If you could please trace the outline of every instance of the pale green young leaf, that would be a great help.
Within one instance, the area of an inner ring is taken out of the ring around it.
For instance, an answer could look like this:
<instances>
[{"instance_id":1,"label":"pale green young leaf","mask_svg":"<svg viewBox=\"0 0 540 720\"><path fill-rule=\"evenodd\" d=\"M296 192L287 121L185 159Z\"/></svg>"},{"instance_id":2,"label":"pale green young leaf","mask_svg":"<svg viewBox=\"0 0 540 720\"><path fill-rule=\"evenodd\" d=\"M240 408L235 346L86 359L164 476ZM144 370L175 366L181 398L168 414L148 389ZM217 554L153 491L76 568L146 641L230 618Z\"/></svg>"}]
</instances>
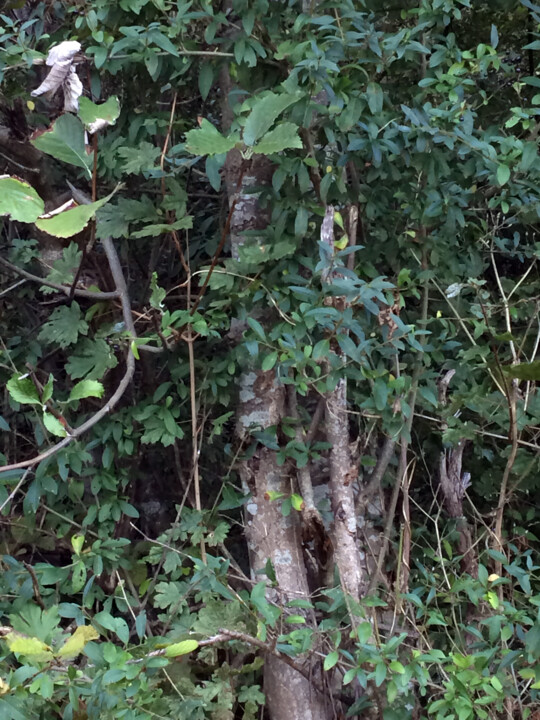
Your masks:
<instances>
[{"instance_id":1,"label":"pale green young leaf","mask_svg":"<svg viewBox=\"0 0 540 720\"><path fill-rule=\"evenodd\" d=\"M93 103L89 98L82 96L79 101L79 117L82 121L89 132L94 132L98 129L107 125L113 125L119 116L120 112L120 107L118 97L114 96L109 97L106 102L99 104Z\"/></svg>"},{"instance_id":2,"label":"pale green young leaf","mask_svg":"<svg viewBox=\"0 0 540 720\"><path fill-rule=\"evenodd\" d=\"M36 227L48 234L57 237L64 238L71 237L82 231L94 216L98 209L107 203L113 194L93 203L85 204L66 210L47 218L39 218L36 222Z\"/></svg>"},{"instance_id":3,"label":"pale green young leaf","mask_svg":"<svg viewBox=\"0 0 540 720\"><path fill-rule=\"evenodd\" d=\"M44 202L32 186L21 180L5 175L7 176L0 176L0 216L5 215L9 215L13 220L21 222L32 223L44 212Z\"/></svg>"},{"instance_id":4,"label":"pale green young leaf","mask_svg":"<svg viewBox=\"0 0 540 720\"><path fill-rule=\"evenodd\" d=\"M89 397L94 397L101 398L104 393L104 386L99 381L87 379L88 380L83 380L76 384L72 389L69 396L68 401L78 400Z\"/></svg>"},{"instance_id":5,"label":"pale green young leaf","mask_svg":"<svg viewBox=\"0 0 540 720\"><path fill-rule=\"evenodd\" d=\"M168 646L165 650L165 657L175 657L187 654L192 652L199 647L199 643L195 640L188 639Z\"/></svg>"},{"instance_id":6,"label":"pale green young leaf","mask_svg":"<svg viewBox=\"0 0 540 720\"><path fill-rule=\"evenodd\" d=\"M6 384L7 389L12 399L21 404L42 404L37 388L31 378L14 376Z\"/></svg>"},{"instance_id":7,"label":"pale green young leaf","mask_svg":"<svg viewBox=\"0 0 540 720\"><path fill-rule=\"evenodd\" d=\"M66 437L67 432L60 420L50 413L45 411L43 414L43 422L47 430L52 434L58 437Z\"/></svg>"}]
</instances>

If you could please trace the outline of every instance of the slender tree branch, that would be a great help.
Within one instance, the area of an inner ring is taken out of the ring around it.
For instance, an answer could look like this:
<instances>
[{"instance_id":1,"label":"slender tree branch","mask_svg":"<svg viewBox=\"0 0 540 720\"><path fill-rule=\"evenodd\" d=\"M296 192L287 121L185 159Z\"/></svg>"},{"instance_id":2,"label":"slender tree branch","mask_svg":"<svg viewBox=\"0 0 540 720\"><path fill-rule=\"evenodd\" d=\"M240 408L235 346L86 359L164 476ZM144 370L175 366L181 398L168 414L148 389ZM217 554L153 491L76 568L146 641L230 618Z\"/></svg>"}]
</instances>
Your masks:
<instances>
[{"instance_id":1,"label":"slender tree branch","mask_svg":"<svg viewBox=\"0 0 540 720\"><path fill-rule=\"evenodd\" d=\"M23 269L13 264L0 255L0 264L15 273L27 279L45 286L50 287L64 293L66 296L70 296L71 287L52 282L38 276L34 275ZM91 291L79 289L75 289L73 294L79 297L96 300L106 300L118 298L120 296L118 291L108 292Z\"/></svg>"}]
</instances>

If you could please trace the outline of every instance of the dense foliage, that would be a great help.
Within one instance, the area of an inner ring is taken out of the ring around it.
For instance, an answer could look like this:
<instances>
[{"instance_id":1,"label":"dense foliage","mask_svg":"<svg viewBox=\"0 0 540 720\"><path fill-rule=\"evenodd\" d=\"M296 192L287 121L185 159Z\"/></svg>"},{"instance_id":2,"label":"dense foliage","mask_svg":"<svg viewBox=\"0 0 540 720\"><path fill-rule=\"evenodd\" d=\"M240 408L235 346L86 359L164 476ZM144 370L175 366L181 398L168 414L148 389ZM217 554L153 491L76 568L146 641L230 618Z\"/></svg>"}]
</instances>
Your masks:
<instances>
[{"instance_id":1,"label":"dense foliage","mask_svg":"<svg viewBox=\"0 0 540 720\"><path fill-rule=\"evenodd\" d=\"M266 702L273 659L292 676L304 675L324 701L326 717L473 719L540 717L539 467L540 397L539 189L540 7L529 0L311 0L232 0L222 5L204 0L91 0L43 2L7 2L0 23L0 380L2 387L0 466L0 716L2 720L110 718L285 719ZM309 579L308 597L285 589L275 557L254 546L259 470L271 456L285 484L263 494L288 527L303 528L303 556L287 560ZM332 404L346 386L347 419L337 416L351 465L338 482L352 491L361 581L353 591L332 530L342 509L326 488L336 481ZM56 91L35 91L52 70L63 75ZM68 40L68 56L44 65L50 49ZM247 403L267 397L269 405L244 422ZM256 198L257 214L238 221L238 208ZM286 407L270 417L278 388L286 389ZM323 717L306 707L304 718Z\"/></svg>"}]
</instances>

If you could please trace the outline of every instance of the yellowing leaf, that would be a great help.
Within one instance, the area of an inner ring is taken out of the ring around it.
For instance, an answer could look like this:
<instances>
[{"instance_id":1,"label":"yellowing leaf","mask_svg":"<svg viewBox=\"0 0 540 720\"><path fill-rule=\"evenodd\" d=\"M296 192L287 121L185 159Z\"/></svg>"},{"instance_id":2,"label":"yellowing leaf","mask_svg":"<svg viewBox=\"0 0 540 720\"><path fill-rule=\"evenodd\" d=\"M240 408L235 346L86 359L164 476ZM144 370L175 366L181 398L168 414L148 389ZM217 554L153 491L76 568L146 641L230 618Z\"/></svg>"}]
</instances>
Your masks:
<instances>
[{"instance_id":1,"label":"yellowing leaf","mask_svg":"<svg viewBox=\"0 0 540 720\"><path fill-rule=\"evenodd\" d=\"M493 573L488 576L488 580L489 582L493 582L500 578L499 574Z\"/></svg>"},{"instance_id":2,"label":"yellowing leaf","mask_svg":"<svg viewBox=\"0 0 540 720\"><path fill-rule=\"evenodd\" d=\"M87 642L97 639L99 637L99 633L91 626L80 626L75 631L72 636L67 639L61 648L57 652L57 657L64 659L72 659L78 656L82 651Z\"/></svg>"},{"instance_id":3,"label":"yellowing leaf","mask_svg":"<svg viewBox=\"0 0 540 720\"><path fill-rule=\"evenodd\" d=\"M165 657L175 657L190 653L195 650L199 647L199 643L195 640L185 640L178 643L173 644L168 646L165 651Z\"/></svg>"},{"instance_id":4,"label":"yellowing leaf","mask_svg":"<svg viewBox=\"0 0 540 720\"><path fill-rule=\"evenodd\" d=\"M10 688L9 684L0 677L0 696L7 693L10 689Z\"/></svg>"},{"instance_id":5,"label":"yellowing leaf","mask_svg":"<svg viewBox=\"0 0 540 720\"><path fill-rule=\"evenodd\" d=\"M45 661L53 659L53 655L49 646L37 638L33 637L27 637L16 632L11 632L4 637L11 652L18 653L36 660Z\"/></svg>"}]
</instances>

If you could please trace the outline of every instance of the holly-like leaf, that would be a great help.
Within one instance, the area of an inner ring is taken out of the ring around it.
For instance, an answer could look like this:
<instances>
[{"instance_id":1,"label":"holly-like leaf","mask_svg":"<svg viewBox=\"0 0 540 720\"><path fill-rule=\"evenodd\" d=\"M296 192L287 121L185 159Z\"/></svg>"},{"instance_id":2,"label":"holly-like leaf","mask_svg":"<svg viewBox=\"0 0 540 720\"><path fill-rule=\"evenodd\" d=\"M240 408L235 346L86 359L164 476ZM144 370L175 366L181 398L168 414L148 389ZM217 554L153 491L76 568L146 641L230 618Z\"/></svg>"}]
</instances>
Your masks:
<instances>
[{"instance_id":1,"label":"holly-like leaf","mask_svg":"<svg viewBox=\"0 0 540 720\"><path fill-rule=\"evenodd\" d=\"M22 222L33 223L44 211L44 202L34 189L34 188L27 183L11 176L0 176L0 215L9 215L14 220Z\"/></svg>"},{"instance_id":2,"label":"holly-like leaf","mask_svg":"<svg viewBox=\"0 0 540 720\"><path fill-rule=\"evenodd\" d=\"M96 104L86 97L82 97L79 102L79 116L89 133L94 133L107 126L115 123L120 113L120 108L119 101L117 96L112 96L104 103L100 104Z\"/></svg>"},{"instance_id":3,"label":"holly-like leaf","mask_svg":"<svg viewBox=\"0 0 540 720\"><path fill-rule=\"evenodd\" d=\"M47 218L39 218L36 222L36 227L50 235L57 237L64 238L71 237L82 231L98 210L113 196L111 195L96 202L73 207Z\"/></svg>"},{"instance_id":4,"label":"holly-like leaf","mask_svg":"<svg viewBox=\"0 0 540 720\"><path fill-rule=\"evenodd\" d=\"M83 380L76 384L72 389L69 396L68 401L78 400L89 397L94 397L101 398L104 393L104 386L99 381L87 379L88 380Z\"/></svg>"},{"instance_id":5,"label":"holly-like leaf","mask_svg":"<svg viewBox=\"0 0 540 720\"><path fill-rule=\"evenodd\" d=\"M195 640L188 639L168 646L165 650L165 657L175 657L187 654L194 651L199 647L199 643Z\"/></svg>"},{"instance_id":6,"label":"holly-like leaf","mask_svg":"<svg viewBox=\"0 0 540 720\"><path fill-rule=\"evenodd\" d=\"M83 125L79 119L68 113L58 118L49 129L31 141L36 148L54 157L58 160L84 169L90 179L91 177L92 157L86 151Z\"/></svg>"},{"instance_id":7,"label":"holly-like leaf","mask_svg":"<svg viewBox=\"0 0 540 720\"><path fill-rule=\"evenodd\" d=\"M52 434L58 437L67 437L67 432L65 428L60 421L60 420L50 413L45 411L43 414L43 422L47 430Z\"/></svg>"},{"instance_id":8,"label":"holly-like leaf","mask_svg":"<svg viewBox=\"0 0 540 720\"><path fill-rule=\"evenodd\" d=\"M200 128L189 131L186 135L186 147L189 152L195 155L213 155L225 153L234 148L239 139L235 137L224 137L207 119L202 119Z\"/></svg>"},{"instance_id":9,"label":"holly-like leaf","mask_svg":"<svg viewBox=\"0 0 540 720\"><path fill-rule=\"evenodd\" d=\"M84 338L70 355L69 359L65 367L68 374L73 379L85 377L94 380L103 377L108 369L116 367L118 361L111 348L104 339L100 339L92 340Z\"/></svg>"},{"instance_id":10,"label":"holly-like leaf","mask_svg":"<svg viewBox=\"0 0 540 720\"><path fill-rule=\"evenodd\" d=\"M87 643L88 642L99 638L99 633L91 626L80 626L75 631L65 642L61 648L57 651L57 657L64 659L72 659L78 656L82 651Z\"/></svg>"},{"instance_id":11,"label":"holly-like leaf","mask_svg":"<svg viewBox=\"0 0 540 720\"><path fill-rule=\"evenodd\" d=\"M21 404L42 404L37 388L31 378L14 376L6 384L7 389L12 399Z\"/></svg>"},{"instance_id":12,"label":"holly-like leaf","mask_svg":"<svg viewBox=\"0 0 540 720\"><path fill-rule=\"evenodd\" d=\"M284 122L279 125L273 130L267 133L253 148L253 152L259 154L268 155L283 151L283 150L293 148L302 148L302 142L298 134L298 128L295 124L288 122Z\"/></svg>"},{"instance_id":13,"label":"holly-like leaf","mask_svg":"<svg viewBox=\"0 0 540 720\"><path fill-rule=\"evenodd\" d=\"M79 334L86 335L88 331L88 325L82 316L81 309L77 302L73 302L70 306L62 306L55 309L51 315L49 320L42 328L39 335L40 340L47 343L57 343L62 349L73 344L77 341Z\"/></svg>"},{"instance_id":14,"label":"holly-like leaf","mask_svg":"<svg viewBox=\"0 0 540 720\"><path fill-rule=\"evenodd\" d=\"M293 95L286 94L278 95L274 93L269 93L262 98L257 100L246 121L243 133L243 139L246 145L253 146L271 127L275 121L284 110L298 99Z\"/></svg>"}]
</instances>

